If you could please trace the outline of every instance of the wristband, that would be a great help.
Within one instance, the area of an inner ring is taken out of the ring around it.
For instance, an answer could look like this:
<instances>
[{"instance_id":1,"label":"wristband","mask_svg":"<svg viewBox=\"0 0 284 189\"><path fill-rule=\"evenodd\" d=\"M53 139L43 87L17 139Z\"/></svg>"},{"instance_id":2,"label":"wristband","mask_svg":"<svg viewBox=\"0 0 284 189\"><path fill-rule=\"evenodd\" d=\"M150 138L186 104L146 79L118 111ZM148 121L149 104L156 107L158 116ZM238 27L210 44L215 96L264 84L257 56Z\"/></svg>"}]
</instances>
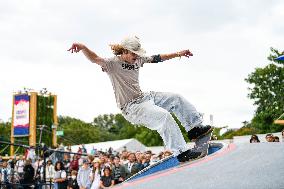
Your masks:
<instances>
[{"instance_id":1,"label":"wristband","mask_svg":"<svg viewBox=\"0 0 284 189\"><path fill-rule=\"evenodd\" d=\"M164 61L162 60L160 54L156 55L154 55L153 54L152 59L151 63L156 63Z\"/></svg>"}]
</instances>

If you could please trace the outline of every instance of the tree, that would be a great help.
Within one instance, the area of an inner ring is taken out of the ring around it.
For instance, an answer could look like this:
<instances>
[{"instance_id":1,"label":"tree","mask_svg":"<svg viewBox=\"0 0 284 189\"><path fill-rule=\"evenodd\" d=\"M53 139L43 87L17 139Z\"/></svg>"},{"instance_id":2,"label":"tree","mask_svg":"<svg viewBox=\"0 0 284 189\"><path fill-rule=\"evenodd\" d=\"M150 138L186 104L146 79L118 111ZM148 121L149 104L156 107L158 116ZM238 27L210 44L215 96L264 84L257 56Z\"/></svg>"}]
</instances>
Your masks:
<instances>
[{"instance_id":1,"label":"tree","mask_svg":"<svg viewBox=\"0 0 284 189\"><path fill-rule=\"evenodd\" d=\"M248 77L244 80L250 84L248 97L254 101L254 105L257 107L254 118L252 119L251 126L258 129L260 133L273 132L278 132L283 128L279 125L273 124L273 121L283 113L284 109L284 62L276 61L275 58L279 56L284 53L284 52L280 53L277 49L271 48L271 53L268 58L271 63L263 68L256 68L255 71L248 75Z\"/></svg>"},{"instance_id":2,"label":"tree","mask_svg":"<svg viewBox=\"0 0 284 189\"><path fill-rule=\"evenodd\" d=\"M1 122L0 125L0 141L4 141L8 142L10 141L11 131L11 123L9 122ZM10 148L5 147L8 145L0 144L0 155L10 154L9 153Z\"/></svg>"},{"instance_id":3,"label":"tree","mask_svg":"<svg viewBox=\"0 0 284 189\"><path fill-rule=\"evenodd\" d=\"M90 143L101 142L105 141L116 140L117 138L115 135L100 127L93 126L91 123L87 123L79 119L68 117L60 116L58 120L59 120L59 129L64 131L64 135L60 140L65 144L77 145L79 144Z\"/></svg>"}]
</instances>

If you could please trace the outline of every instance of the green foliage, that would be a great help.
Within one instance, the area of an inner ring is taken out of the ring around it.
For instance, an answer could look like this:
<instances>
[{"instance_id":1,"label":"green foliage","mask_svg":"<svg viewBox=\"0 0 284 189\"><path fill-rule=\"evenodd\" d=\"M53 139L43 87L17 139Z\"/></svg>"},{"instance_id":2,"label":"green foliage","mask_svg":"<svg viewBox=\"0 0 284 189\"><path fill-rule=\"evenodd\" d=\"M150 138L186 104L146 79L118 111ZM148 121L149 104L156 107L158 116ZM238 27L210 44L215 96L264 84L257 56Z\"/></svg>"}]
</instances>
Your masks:
<instances>
[{"instance_id":1,"label":"green foliage","mask_svg":"<svg viewBox=\"0 0 284 189\"><path fill-rule=\"evenodd\" d=\"M78 119L67 117L59 116L59 130L64 130L64 136L61 141L65 144L77 144L98 142L134 138L142 143L147 146L158 146L163 145L163 141L158 132L149 129L141 125L134 125L129 122L120 114L107 114L96 117L92 123L86 123ZM186 132L174 115L173 115L177 122L184 136L187 141Z\"/></svg>"},{"instance_id":2,"label":"green foliage","mask_svg":"<svg viewBox=\"0 0 284 189\"><path fill-rule=\"evenodd\" d=\"M163 145L163 143L162 139L158 133L157 131L153 131L143 126L139 127L141 128L138 128L134 138L135 138L142 143L147 146L159 146Z\"/></svg>"},{"instance_id":3,"label":"green foliage","mask_svg":"<svg viewBox=\"0 0 284 189\"><path fill-rule=\"evenodd\" d=\"M281 54L275 49L271 48L271 53L268 58L271 62L271 63L263 68L256 68L254 72L250 74L245 80L247 82L251 85L248 96L250 99L254 100L254 103L257 107L255 115L251 123L251 127L258 129L260 133L275 132L281 131L282 126L273 124L273 121L279 117L283 113L284 109L284 63L279 61L273 60Z\"/></svg>"},{"instance_id":4,"label":"green foliage","mask_svg":"<svg viewBox=\"0 0 284 189\"><path fill-rule=\"evenodd\" d=\"M143 126L135 125L132 124L125 119L122 115L123 114L118 114L114 115L110 114L111 115L101 115L94 119L93 125L106 130L107 131L114 134L116 140L134 138L138 140L142 143L147 146L153 146L162 145L163 143L161 138L159 134L155 131L153 131Z\"/></svg>"},{"instance_id":5,"label":"green foliage","mask_svg":"<svg viewBox=\"0 0 284 189\"><path fill-rule=\"evenodd\" d=\"M9 122L1 122L0 125L0 140L3 141L8 141L8 142L10 141L11 131L11 123ZM7 145L0 144L0 153L1 151L0 155L2 155L9 154L10 148L5 149L7 150L2 151L6 146Z\"/></svg>"},{"instance_id":6,"label":"green foliage","mask_svg":"<svg viewBox=\"0 0 284 189\"><path fill-rule=\"evenodd\" d=\"M225 133L222 135L222 139L231 139L235 136L251 135L254 134L259 133L257 129L252 127L242 127L242 128L235 130L230 129Z\"/></svg>"},{"instance_id":7,"label":"green foliage","mask_svg":"<svg viewBox=\"0 0 284 189\"><path fill-rule=\"evenodd\" d=\"M42 136L42 142L43 142L49 146L53 145L52 144L52 138L51 134L52 130L52 126L54 122L53 117L53 113L54 97L50 95L46 96L47 95L38 95L37 98L37 116L36 125L45 125L48 127L44 128ZM41 138L40 137L40 130L37 130L37 139Z\"/></svg>"},{"instance_id":8,"label":"green foliage","mask_svg":"<svg viewBox=\"0 0 284 189\"><path fill-rule=\"evenodd\" d=\"M228 126L220 127L216 127L216 125L213 131L212 135L213 137L213 135L217 137L218 140L221 140L225 138L223 137L225 136L221 135L221 133L220 133L222 129L227 128L228 128Z\"/></svg>"},{"instance_id":9,"label":"green foliage","mask_svg":"<svg viewBox=\"0 0 284 189\"><path fill-rule=\"evenodd\" d=\"M232 129L228 129L228 131L227 132L223 134L221 139L231 139L235 136L238 136L234 133L236 132ZM220 139L219 137L218 139Z\"/></svg>"},{"instance_id":10,"label":"green foliage","mask_svg":"<svg viewBox=\"0 0 284 189\"><path fill-rule=\"evenodd\" d=\"M182 125L181 123L178 119L173 113L172 115L174 119L178 125L186 142L189 142L189 140L187 136L187 133L185 129Z\"/></svg>"},{"instance_id":11,"label":"green foliage","mask_svg":"<svg viewBox=\"0 0 284 189\"><path fill-rule=\"evenodd\" d=\"M58 130L63 130L65 135L58 140L66 145L69 144L73 145L78 144L90 143L107 141L116 139L116 136L105 129L100 127L95 126L90 123L87 123L78 119L67 117L60 116L58 120L59 120L59 125Z\"/></svg>"}]
</instances>

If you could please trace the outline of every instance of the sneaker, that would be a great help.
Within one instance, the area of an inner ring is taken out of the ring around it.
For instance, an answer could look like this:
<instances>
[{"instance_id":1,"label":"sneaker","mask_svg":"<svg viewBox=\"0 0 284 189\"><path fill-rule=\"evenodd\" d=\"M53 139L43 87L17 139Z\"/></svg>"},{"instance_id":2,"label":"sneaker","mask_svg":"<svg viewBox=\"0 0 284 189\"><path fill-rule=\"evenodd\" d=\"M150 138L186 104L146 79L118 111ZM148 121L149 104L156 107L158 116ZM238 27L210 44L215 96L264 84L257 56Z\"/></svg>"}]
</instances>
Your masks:
<instances>
[{"instance_id":1,"label":"sneaker","mask_svg":"<svg viewBox=\"0 0 284 189\"><path fill-rule=\"evenodd\" d=\"M191 150L196 152L200 152L202 153L200 157L201 158L207 155L208 155L208 149L210 144L209 143L210 140L212 135L212 131L211 133L207 133L209 134L203 136L203 137L198 138L195 142L195 146Z\"/></svg>"},{"instance_id":2,"label":"sneaker","mask_svg":"<svg viewBox=\"0 0 284 189\"><path fill-rule=\"evenodd\" d=\"M199 126L195 127L189 131L187 132L188 136L188 137L190 140L191 141L195 142L197 139L203 137L203 136L208 134L213 131L214 128L209 125L205 125L207 126Z\"/></svg>"},{"instance_id":3,"label":"sneaker","mask_svg":"<svg viewBox=\"0 0 284 189\"><path fill-rule=\"evenodd\" d=\"M177 156L178 161L181 162L185 162L190 160L199 158L201 156L201 152L196 152L189 149L190 150L188 150L184 152L183 152Z\"/></svg>"}]
</instances>

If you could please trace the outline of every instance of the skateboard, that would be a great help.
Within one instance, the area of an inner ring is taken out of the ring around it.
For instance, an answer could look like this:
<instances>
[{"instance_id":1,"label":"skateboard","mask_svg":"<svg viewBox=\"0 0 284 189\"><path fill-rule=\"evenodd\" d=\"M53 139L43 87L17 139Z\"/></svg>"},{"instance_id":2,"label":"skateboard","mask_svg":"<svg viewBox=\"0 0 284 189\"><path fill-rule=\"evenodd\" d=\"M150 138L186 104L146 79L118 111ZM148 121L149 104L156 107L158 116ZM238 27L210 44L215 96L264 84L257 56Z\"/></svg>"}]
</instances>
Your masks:
<instances>
[{"instance_id":1,"label":"skateboard","mask_svg":"<svg viewBox=\"0 0 284 189\"><path fill-rule=\"evenodd\" d=\"M208 155L209 142L211 139L211 135L212 137L213 129L211 132L204 136L198 139L196 139L194 148L192 150L197 152L201 152L201 156L198 158L206 157L204 156Z\"/></svg>"}]
</instances>

